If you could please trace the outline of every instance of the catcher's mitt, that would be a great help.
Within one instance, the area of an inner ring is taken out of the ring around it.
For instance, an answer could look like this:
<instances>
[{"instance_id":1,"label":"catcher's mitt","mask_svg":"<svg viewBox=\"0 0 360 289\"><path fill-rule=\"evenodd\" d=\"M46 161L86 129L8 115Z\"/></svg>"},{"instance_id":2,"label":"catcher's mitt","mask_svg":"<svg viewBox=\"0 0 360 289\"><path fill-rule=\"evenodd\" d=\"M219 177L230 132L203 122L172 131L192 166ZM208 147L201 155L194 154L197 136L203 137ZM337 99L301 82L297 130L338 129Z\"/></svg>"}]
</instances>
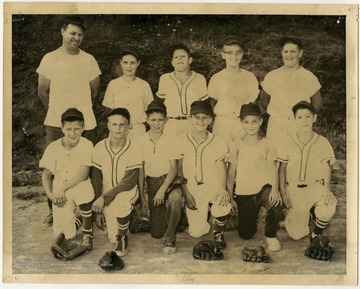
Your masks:
<instances>
[{"instance_id":1,"label":"catcher's mitt","mask_svg":"<svg viewBox=\"0 0 360 289\"><path fill-rule=\"evenodd\" d=\"M249 262L264 262L266 263L270 261L270 257L269 256L266 252L265 248L262 246L257 246L253 247L246 247L242 250L241 255L243 260Z\"/></svg>"},{"instance_id":2,"label":"catcher's mitt","mask_svg":"<svg viewBox=\"0 0 360 289\"><path fill-rule=\"evenodd\" d=\"M329 238L325 235L319 235L314 238L311 242L310 246L306 249L305 254L307 257L319 260L323 260L325 261L330 259L334 250L330 243L330 242Z\"/></svg>"},{"instance_id":3,"label":"catcher's mitt","mask_svg":"<svg viewBox=\"0 0 360 289\"><path fill-rule=\"evenodd\" d=\"M130 233L149 232L150 232L150 222L147 216L144 215L141 209L141 205L140 204L136 204L138 205L135 205L133 211L132 209L131 217L130 228L129 226Z\"/></svg>"},{"instance_id":4,"label":"catcher's mitt","mask_svg":"<svg viewBox=\"0 0 360 289\"><path fill-rule=\"evenodd\" d=\"M65 235L61 232L56 238L54 242L51 247L51 251L56 258L66 261L66 260L70 260L81 255L87 251L88 251L88 248L82 246L65 239Z\"/></svg>"},{"instance_id":5,"label":"catcher's mitt","mask_svg":"<svg viewBox=\"0 0 360 289\"><path fill-rule=\"evenodd\" d=\"M101 259L99 260L98 265L103 269L106 271L115 270L120 270L124 267L124 263L122 259L117 255L115 251L107 251Z\"/></svg>"},{"instance_id":6,"label":"catcher's mitt","mask_svg":"<svg viewBox=\"0 0 360 289\"><path fill-rule=\"evenodd\" d=\"M223 254L215 242L210 240L208 241L202 241L197 244L193 249L193 256L195 259L208 260L208 261L213 260L219 260L223 259Z\"/></svg>"}]
</instances>

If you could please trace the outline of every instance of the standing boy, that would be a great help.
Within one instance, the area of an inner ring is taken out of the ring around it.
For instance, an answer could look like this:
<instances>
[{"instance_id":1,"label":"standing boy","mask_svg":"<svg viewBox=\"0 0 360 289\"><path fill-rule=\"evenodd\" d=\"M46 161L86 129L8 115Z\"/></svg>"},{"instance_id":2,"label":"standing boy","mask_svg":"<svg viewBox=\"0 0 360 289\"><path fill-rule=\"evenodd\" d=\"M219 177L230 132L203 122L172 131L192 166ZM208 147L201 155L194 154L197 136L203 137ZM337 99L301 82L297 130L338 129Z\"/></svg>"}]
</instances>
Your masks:
<instances>
[{"instance_id":1,"label":"standing boy","mask_svg":"<svg viewBox=\"0 0 360 289\"><path fill-rule=\"evenodd\" d=\"M295 105L292 109L298 129L284 143L279 152L278 157L278 161L280 161L279 174L280 190L284 205L288 210L285 222L285 226L289 235L293 239L298 240L306 236L309 232L308 222L310 209L314 206L314 215L316 222L311 234L311 240L320 235L334 214L336 209L336 199L330 190L331 166L336 162L333 150L328 140L313 131L313 124L316 122L317 116L315 107L307 101L301 101Z\"/></svg>"},{"instance_id":2,"label":"standing boy","mask_svg":"<svg viewBox=\"0 0 360 289\"><path fill-rule=\"evenodd\" d=\"M216 242L220 248L226 248L226 243L224 237L224 231L226 222L231 209L230 196L226 189L226 167L224 159L228 152L227 146L224 141L206 130L213 120L212 106L209 103L201 101L196 101L191 104L191 108L190 112L192 129L188 132L180 137L179 146L181 152L182 158L179 162L179 174L187 179L187 184L182 186L183 193L185 198L186 209L189 226L188 233L193 237L199 237L209 232L210 226L207 220L210 205L212 214L215 218L215 225L213 233Z\"/></svg>"},{"instance_id":3,"label":"standing boy","mask_svg":"<svg viewBox=\"0 0 360 289\"><path fill-rule=\"evenodd\" d=\"M216 116L214 124L213 133L219 136L229 145L231 141L235 140L244 135L243 129L238 120L238 114L242 105L246 103L256 101L259 91L258 86L258 82L254 74L240 67L240 63L243 57L244 51L243 45L238 37L230 36L224 39L221 53L222 59L225 59L226 68L213 75L209 83L208 92L212 106L214 107L214 112Z\"/></svg>"},{"instance_id":4,"label":"standing boy","mask_svg":"<svg viewBox=\"0 0 360 289\"><path fill-rule=\"evenodd\" d=\"M91 178L93 183L95 194L97 198L93 204L93 209L97 214L97 223L98 227L103 228L105 215L107 229L110 242L116 244L114 251L120 256L126 255L128 246L128 238L131 213L134 204L138 198L137 185L140 170L142 167L141 158L136 146L127 136L129 129L130 115L127 109L123 108L115 108L108 113L108 124L109 136L97 144L94 149L92 164L93 165Z\"/></svg>"},{"instance_id":5,"label":"standing boy","mask_svg":"<svg viewBox=\"0 0 360 289\"><path fill-rule=\"evenodd\" d=\"M267 140L260 137L259 132L262 122L261 112L259 106L252 103L242 105L240 112L240 118L245 134L244 136L232 142L229 147L230 152L227 182L227 191L233 193L235 180L236 178L236 187L233 198L235 201L238 214L238 232L240 237L244 239L249 239L253 237L257 230L257 217L262 206L266 209L265 226L265 232L266 242L270 251L279 251L281 248L280 244L276 237L277 233L277 229L282 210L282 201L278 189L278 179L276 163L276 154L273 145Z\"/></svg>"},{"instance_id":6,"label":"standing boy","mask_svg":"<svg viewBox=\"0 0 360 289\"><path fill-rule=\"evenodd\" d=\"M84 130L84 118L82 113L74 108L70 108L61 115L61 129L64 135L62 138L53 142L46 148L43 156L40 162L40 167L43 168L42 179L42 183L48 198L54 204L53 211L54 216L53 229L56 237L63 231L66 239L71 239L76 236L76 232L81 224L80 218L76 218L74 213L75 205L79 206L80 212L82 219L82 228L83 236L82 245L90 250L93 248L92 239L92 201L94 198L94 193L89 176L93 147L92 143L81 136Z\"/></svg>"},{"instance_id":7,"label":"standing boy","mask_svg":"<svg viewBox=\"0 0 360 289\"><path fill-rule=\"evenodd\" d=\"M144 180L146 179L148 198L148 204L150 211L150 233L153 238L160 238L165 237L163 252L169 254L176 252L176 231L180 218L183 203L182 194L180 186L168 193L165 193L177 175L177 161L180 157L176 152L176 142L174 137L163 135L163 131L166 121L167 110L164 104L158 101L154 101L149 104L146 113L150 130L139 139L144 168L144 174L139 186L141 204L145 212L146 204L144 193Z\"/></svg>"},{"instance_id":8,"label":"standing boy","mask_svg":"<svg viewBox=\"0 0 360 289\"><path fill-rule=\"evenodd\" d=\"M125 47L120 53L120 64L122 69L123 75L120 77L111 81L110 82L105 93L104 99L102 104L106 107L113 109L119 107L124 107L130 112L131 118L131 128L128 135L129 139L134 139L142 135L146 132L145 126L146 118L145 110L148 105L153 99L152 92L149 83L136 76L137 69L140 64L140 55L136 48L132 47Z\"/></svg>"},{"instance_id":9,"label":"standing boy","mask_svg":"<svg viewBox=\"0 0 360 289\"><path fill-rule=\"evenodd\" d=\"M74 107L82 111L84 115L85 123L83 136L88 139L95 145L96 141L96 119L92 108L96 103L99 92L101 71L94 57L79 48L84 37L85 27L82 19L76 16L67 16L63 18L61 31L62 39L61 47L45 55L36 71L39 74L38 79L38 94L47 112L44 123L46 130L46 145L62 137L62 133L60 119L62 113L69 108ZM48 199L49 214L44 221L45 226L51 226L53 221L52 208L52 202Z\"/></svg>"},{"instance_id":10,"label":"standing boy","mask_svg":"<svg viewBox=\"0 0 360 289\"><path fill-rule=\"evenodd\" d=\"M173 72L164 74L160 77L157 95L159 98L164 99L168 114L168 121L165 127L164 133L169 133L173 135L179 135L188 131L190 127L190 106L192 102L199 100L204 100L208 98L206 80L204 76L191 70L190 66L193 60L189 48L184 44L180 43L172 46L170 48L171 63L174 68Z\"/></svg>"}]
</instances>

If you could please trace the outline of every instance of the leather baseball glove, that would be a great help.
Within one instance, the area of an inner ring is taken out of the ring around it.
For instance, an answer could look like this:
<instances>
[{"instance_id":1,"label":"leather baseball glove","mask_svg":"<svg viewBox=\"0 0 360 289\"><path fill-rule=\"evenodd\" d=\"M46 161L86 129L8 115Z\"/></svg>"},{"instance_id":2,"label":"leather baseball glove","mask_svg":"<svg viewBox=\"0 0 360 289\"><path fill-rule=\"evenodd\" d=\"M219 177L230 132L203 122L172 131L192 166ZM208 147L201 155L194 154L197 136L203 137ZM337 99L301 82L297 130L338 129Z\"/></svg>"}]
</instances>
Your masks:
<instances>
[{"instance_id":1,"label":"leather baseball glove","mask_svg":"<svg viewBox=\"0 0 360 289\"><path fill-rule=\"evenodd\" d=\"M330 259L331 259L334 250L330 243L328 236L324 235L319 235L314 238L311 242L308 248L306 249L305 254L308 257L314 259L326 261Z\"/></svg>"},{"instance_id":2,"label":"leather baseball glove","mask_svg":"<svg viewBox=\"0 0 360 289\"><path fill-rule=\"evenodd\" d=\"M56 238L54 242L51 247L51 251L56 258L60 259L65 261L73 259L81 255L87 251L88 251L88 248L82 246L65 239L65 235L61 232Z\"/></svg>"},{"instance_id":3,"label":"leather baseball glove","mask_svg":"<svg viewBox=\"0 0 360 289\"><path fill-rule=\"evenodd\" d=\"M124 263L122 259L117 255L115 251L107 251L101 259L99 260L98 265L103 269L106 271L115 270L120 270L124 267Z\"/></svg>"},{"instance_id":4,"label":"leather baseball glove","mask_svg":"<svg viewBox=\"0 0 360 289\"><path fill-rule=\"evenodd\" d=\"M266 263L270 261L270 257L269 256L266 252L265 248L262 246L257 246L253 247L246 247L242 250L241 255L243 260L249 262L264 262Z\"/></svg>"},{"instance_id":5,"label":"leather baseball glove","mask_svg":"<svg viewBox=\"0 0 360 289\"><path fill-rule=\"evenodd\" d=\"M193 256L195 259L208 260L208 261L213 260L219 260L223 259L223 254L215 242L210 240L208 241L202 241L197 244L193 249Z\"/></svg>"}]
</instances>

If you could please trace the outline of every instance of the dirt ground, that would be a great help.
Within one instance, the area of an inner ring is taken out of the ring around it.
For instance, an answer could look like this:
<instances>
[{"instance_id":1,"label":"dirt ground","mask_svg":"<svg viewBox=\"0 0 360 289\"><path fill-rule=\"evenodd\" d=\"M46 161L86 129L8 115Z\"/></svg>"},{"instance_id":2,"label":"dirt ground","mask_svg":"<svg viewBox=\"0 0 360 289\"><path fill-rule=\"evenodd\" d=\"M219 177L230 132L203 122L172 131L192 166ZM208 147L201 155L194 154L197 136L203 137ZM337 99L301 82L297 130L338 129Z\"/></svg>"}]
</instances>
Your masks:
<instances>
[{"instance_id":1,"label":"dirt ground","mask_svg":"<svg viewBox=\"0 0 360 289\"><path fill-rule=\"evenodd\" d=\"M294 241L289 238L284 228L279 229L278 238L282 245L282 250L278 252L269 252L271 259L271 263L247 263L241 260L241 251L244 246L253 246L264 242L263 231L264 227L263 218L260 218L258 231L254 238L246 241L239 238L236 231L226 231L226 239L228 246L224 253L224 260L210 262L206 261L194 260L191 253L194 245L201 240L210 239L211 233L198 239L190 237L187 233L178 233L177 238L177 253L172 255L166 255L162 253L162 240L152 239L148 233L141 233L131 234L129 238L129 251L127 256L123 257L125 264L124 270L118 271L113 271L105 274L290 274L341 275L346 274L346 248L345 191L345 162L340 162L334 173L332 189L338 199L338 209L326 232L336 250L331 261L319 261L310 259L304 256L304 252L309 243L308 237L298 241ZM94 226L94 249L72 261L63 262L55 259L50 251L50 246L54 239L52 227L44 227L42 221L48 212L45 193L41 187L13 187L13 214L13 259L12 270L13 274L104 274L106 273L96 264L106 251L113 249L113 245L108 242L107 234ZM78 235L76 241L80 242L82 236Z\"/></svg>"}]
</instances>

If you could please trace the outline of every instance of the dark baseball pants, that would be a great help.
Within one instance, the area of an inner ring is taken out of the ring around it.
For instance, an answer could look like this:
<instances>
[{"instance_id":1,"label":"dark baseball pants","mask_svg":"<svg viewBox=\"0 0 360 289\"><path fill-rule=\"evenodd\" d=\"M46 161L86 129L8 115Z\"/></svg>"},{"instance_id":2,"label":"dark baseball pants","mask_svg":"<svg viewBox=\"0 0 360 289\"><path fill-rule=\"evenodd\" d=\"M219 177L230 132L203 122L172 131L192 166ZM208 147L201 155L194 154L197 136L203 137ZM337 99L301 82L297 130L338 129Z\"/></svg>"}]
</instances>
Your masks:
<instances>
[{"instance_id":1,"label":"dark baseball pants","mask_svg":"<svg viewBox=\"0 0 360 289\"><path fill-rule=\"evenodd\" d=\"M271 190L271 185L268 184L263 187L259 193L252 195L235 195L234 199L235 199L237 205L238 213L238 232L240 237L247 240L252 238L255 234L257 230L257 220L260 209L263 207L266 209L265 224L265 237L271 238L276 237L278 228L278 224L281 218L282 210L282 206L278 205L275 207L271 206L269 201L269 197Z\"/></svg>"},{"instance_id":2,"label":"dark baseball pants","mask_svg":"<svg viewBox=\"0 0 360 289\"><path fill-rule=\"evenodd\" d=\"M176 235L177 227L179 223L182 209L184 205L182 194L180 187L175 189L165 196L165 202L158 206L154 207L153 199L156 193L165 180L166 175L158 177L146 177L147 188L148 196L148 201L150 213L150 233L152 237L158 239L164 236L166 241L172 242L176 240Z\"/></svg>"}]
</instances>

